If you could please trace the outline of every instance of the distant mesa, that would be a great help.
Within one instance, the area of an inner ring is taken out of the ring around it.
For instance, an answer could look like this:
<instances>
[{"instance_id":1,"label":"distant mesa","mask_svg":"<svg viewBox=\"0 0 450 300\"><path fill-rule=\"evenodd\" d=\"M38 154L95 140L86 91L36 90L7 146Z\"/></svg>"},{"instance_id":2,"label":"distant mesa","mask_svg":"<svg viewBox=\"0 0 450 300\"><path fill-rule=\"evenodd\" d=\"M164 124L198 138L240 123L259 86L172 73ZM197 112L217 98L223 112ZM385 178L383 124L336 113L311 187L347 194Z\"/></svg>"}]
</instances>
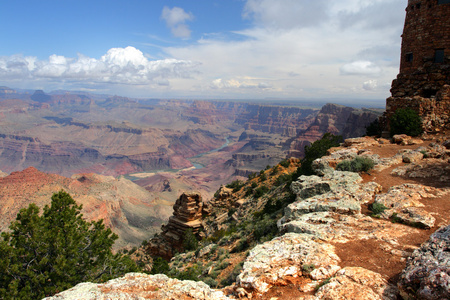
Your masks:
<instances>
[{"instance_id":1,"label":"distant mesa","mask_svg":"<svg viewBox=\"0 0 450 300\"><path fill-rule=\"evenodd\" d=\"M36 90L32 96L31 97L32 100L36 102L43 103L50 102L51 100L51 96L46 94L45 93L43 90Z\"/></svg>"}]
</instances>

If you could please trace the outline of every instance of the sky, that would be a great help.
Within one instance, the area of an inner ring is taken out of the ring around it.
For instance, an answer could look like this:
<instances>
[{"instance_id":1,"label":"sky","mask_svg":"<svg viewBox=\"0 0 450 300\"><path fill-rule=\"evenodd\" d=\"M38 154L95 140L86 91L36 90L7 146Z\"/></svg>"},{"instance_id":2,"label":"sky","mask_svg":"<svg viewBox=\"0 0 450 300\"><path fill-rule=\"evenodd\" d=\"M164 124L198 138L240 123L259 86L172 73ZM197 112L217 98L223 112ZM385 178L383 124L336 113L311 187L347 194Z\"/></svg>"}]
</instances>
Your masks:
<instances>
[{"instance_id":1,"label":"sky","mask_svg":"<svg viewBox=\"0 0 450 300\"><path fill-rule=\"evenodd\" d=\"M133 97L151 98L240 99L369 99L384 102L388 96L391 83L398 73L402 32L407 0L139 0L0 0L0 85L15 88L31 89L84 91Z\"/></svg>"}]
</instances>

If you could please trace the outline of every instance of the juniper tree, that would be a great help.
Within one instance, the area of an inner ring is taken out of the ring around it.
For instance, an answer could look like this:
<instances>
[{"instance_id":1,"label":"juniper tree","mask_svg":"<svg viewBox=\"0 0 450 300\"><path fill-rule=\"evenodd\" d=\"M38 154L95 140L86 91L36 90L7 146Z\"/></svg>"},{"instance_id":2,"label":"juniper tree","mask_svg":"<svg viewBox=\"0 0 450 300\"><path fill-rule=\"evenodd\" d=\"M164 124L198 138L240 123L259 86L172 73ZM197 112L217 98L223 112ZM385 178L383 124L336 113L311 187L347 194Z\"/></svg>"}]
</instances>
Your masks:
<instances>
[{"instance_id":1,"label":"juniper tree","mask_svg":"<svg viewBox=\"0 0 450 300\"><path fill-rule=\"evenodd\" d=\"M0 295L0 299L37 299L57 293L69 288L81 282L100 282L138 269L135 264L128 256L112 253L112 247L117 237L110 229L106 229L102 220L89 222L83 219L80 208L68 193L61 191L52 196L51 206L45 206L42 215L39 215L39 208L34 204L20 211L15 221L11 223L9 232L2 233L2 241L0 241Z\"/></svg>"}]
</instances>

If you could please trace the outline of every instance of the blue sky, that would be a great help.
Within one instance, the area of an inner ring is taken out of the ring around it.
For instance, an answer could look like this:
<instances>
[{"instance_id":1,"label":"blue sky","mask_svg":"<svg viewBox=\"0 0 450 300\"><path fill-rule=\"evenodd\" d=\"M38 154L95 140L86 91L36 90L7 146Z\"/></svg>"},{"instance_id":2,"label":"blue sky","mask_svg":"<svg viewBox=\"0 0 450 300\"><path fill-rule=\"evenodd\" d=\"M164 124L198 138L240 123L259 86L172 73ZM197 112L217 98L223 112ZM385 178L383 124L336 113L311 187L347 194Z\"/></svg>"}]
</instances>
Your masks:
<instances>
[{"instance_id":1,"label":"blue sky","mask_svg":"<svg viewBox=\"0 0 450 300\"><path fill-rule=\"evenodd\" d=\"M276 98L282 99L311 98L373 99L383 101L389 94L389 87L398 72L402 29L407 1L391 0L196 0L189 1L161 0L94 1L74 0L18 0L10 1L0 0L0 85L18 88L80 90L136 97L228 99L253 99Z\"/></svg>"}]
</instances>

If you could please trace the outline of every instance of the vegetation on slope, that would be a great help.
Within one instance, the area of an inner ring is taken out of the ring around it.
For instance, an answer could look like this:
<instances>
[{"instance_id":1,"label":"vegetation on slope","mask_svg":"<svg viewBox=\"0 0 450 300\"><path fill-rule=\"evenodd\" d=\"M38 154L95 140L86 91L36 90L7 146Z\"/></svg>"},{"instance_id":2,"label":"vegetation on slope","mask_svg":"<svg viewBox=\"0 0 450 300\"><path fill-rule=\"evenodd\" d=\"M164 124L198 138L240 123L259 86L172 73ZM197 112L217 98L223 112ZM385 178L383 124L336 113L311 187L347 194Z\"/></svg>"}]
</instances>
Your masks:
<instances>
[{"instance_id":1,"label":"vegetation on slope","mask_svg":"<svg viewBox=\"0 0 450 300\"><path fill-rule=\"evenodd\" d=\"M327 133L319 140L307 147L305 158L300 161L296 159L285 159L272 168L268 166L265 170L250 175L247 181L236 180L226 185L227 189L232 190L232 198L244 200L244 207L226 206L220 207L215 215L221 215L226 212L228 216L227 220L220 224L220 229L206 232L207 237L196 244L192 239L192 235L187 232L184 244L187 252L176 255L171 261L167 262L160 258L154 258L153 263L152 273L163 273L175 278L203 281L213 287L222 287L227 286L234 282L241 269L249 250L258 244L271 240L280 233L276 223L283 215L286 206L295 201L295 197L290 188L292 181L302 175L313 174L311 165L314 160L326 154L331 147L339 146L342 137ZM215 217L207 218L203 221L214 229ZM215 198L220 198L220 189L215 194Z\"/></svg>"},{"instance_id":2,"label":"vegetation on slope","mask_svg":"<svg viewBox=\"0 0 450 300\"><path fill-rule=\"evenodd\" d=\"M67 192L61 191L52 196L51 206L45 206L43 214L39 216L39 208L33 203L26 209L22 209L10 226L10 232L3 232L1 236L0 247L0 299L39 299L62 291L82 282L101 282L137 270L136 264L127 256L120 254L113 254L111 249L117 237L110 229L106 229L102 221L87 222L82 218L81 209Z\"/></svg>"}]
</instances>

